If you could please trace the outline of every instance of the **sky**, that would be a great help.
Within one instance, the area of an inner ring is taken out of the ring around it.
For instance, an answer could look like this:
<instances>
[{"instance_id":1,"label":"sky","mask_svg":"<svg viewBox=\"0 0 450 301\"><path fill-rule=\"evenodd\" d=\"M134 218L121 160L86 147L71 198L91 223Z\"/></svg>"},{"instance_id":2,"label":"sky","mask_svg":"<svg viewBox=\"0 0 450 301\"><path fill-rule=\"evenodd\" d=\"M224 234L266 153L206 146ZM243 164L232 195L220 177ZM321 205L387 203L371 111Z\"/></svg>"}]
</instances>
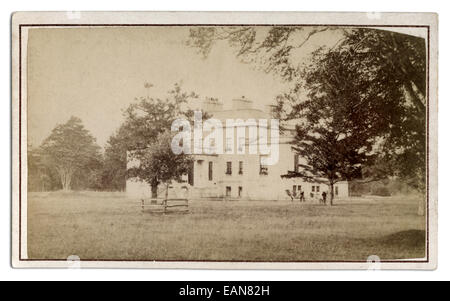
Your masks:
<instances>
[{"instance_id":1,"label":"sky","mask_svg":"<svg viewBox=\"0 0 450 301\"><path fill-rule=\"evenodd\" d=\"M122 111L137 97L146 95L164 97L169 89L176 83L182 83L183 90L196 92L201 97L217 97L227 108L233 98L245 97L253 101L255 107L262 109L275 102L275 97L288 87L276 75L264 73L252 64L246 64L237 59L231 48L224 42L218 43L205 60L195 49L185 45L189 32L189 27L171 26L167 27L46 28L33 28L28 31L27 62L27 80L28 140L34 146L38 146L50 133L57 124L65 123L72 115L81 118L85 126L97 140L98 144L103 147L111 134L123 123ZM302 48L300 56L306 59L311 51L324 44L333 45L341 37L337 31L323 33L313 38ZM143 87L147 81L154 85L150 90Z\"/></svg>"},{"instance_id":2,"label":"sky","mask_svg":"<svg viewBox=\"0 0 450 301\"><path fill-rule=\"evenodd\" d=\"M99 145L103 147L108 138L120 125L123 120L122 112L137 96L163 96L176 82L181 82L184 90L193 91L203 97L217 97L226 106L234 98L243 96L254 101L256 107L263 109L268 104L272 104L275 98L286 86L279 78L257 69L254 65L241 63L235 56L231 48L225 43L219 43L205 60L195 49L185 45L189 32L189 27L167 27L111 28L45 28L31 29L29 33L27 58L28 66L28 135L30 144L37 146L48 136L56 124L64 123L73 115L81 118L85 126L96 138ZM150 82L155 86L148 91L144 87L144 82Z\"/></svg>"}]
</instances>

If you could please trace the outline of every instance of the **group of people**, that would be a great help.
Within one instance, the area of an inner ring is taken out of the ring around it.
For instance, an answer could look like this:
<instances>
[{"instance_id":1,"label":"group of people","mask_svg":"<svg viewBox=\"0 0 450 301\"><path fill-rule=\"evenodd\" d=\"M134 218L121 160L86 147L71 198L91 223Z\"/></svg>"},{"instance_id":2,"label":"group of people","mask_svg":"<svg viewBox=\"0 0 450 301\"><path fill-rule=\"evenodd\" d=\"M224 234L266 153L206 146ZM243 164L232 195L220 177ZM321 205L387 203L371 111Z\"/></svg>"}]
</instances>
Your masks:
<instances>
[{"instance_id":1,"label":"group of people","mask_svg":"<svg viewBox=\"0 0 450 301\"><path fill-rule=\"evenodd\" d=\"M320 201L322 204L326 204L327 194L327 192L323 191L321 195L322 197L320 200ZM286 191L288 195L291 199L291 201L294 201L294 197L295 199L297 196L295 192L293 193L292 194L290 190L286 190ZM304 191L300 191L299 194L299 200L300 202L304 202L306 201L304 193Z\"/></svg>"}]
</instances>

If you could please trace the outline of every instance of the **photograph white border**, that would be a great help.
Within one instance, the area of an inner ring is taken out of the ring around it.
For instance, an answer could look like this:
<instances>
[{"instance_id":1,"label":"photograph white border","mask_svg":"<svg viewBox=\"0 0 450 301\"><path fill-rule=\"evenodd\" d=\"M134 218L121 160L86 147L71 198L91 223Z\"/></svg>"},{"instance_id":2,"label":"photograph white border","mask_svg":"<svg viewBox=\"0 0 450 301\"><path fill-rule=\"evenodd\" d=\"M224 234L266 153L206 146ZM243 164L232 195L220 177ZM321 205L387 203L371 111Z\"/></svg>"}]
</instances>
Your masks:
<instances>
[{"instance_id":1,"label":"photograph white border","mask_svg":"<svg viewBox=\"0 0 450 301\"><path fill-rule=\"evenodd\" d=\"M26 105L21 105L21 128L19 123L19 25L32 24L38 26L43 24L59 26L58 24L74 25L79 24L126 24L130 26L142 24L205 24L265 24L269 25L282 24L340 25L359 26L384 26L388 25L399 26L424 25L429 26L429 105L429 149L428 228L429 262L380 262L379 269L435 269L437 265L437 83L437 57L438 53L437 42L438 35L437 26L437 15L432 13L338 13L310 12L306 13L296 12L17 12L12 17L12 215L12 266L17 267L47 267L66 268L71 266L74 262L62 261L49 261L19 260L19 252L26 256L26 203L22 203L22 215L21 236L19 232L19 192L24 201L26 198L26 161L22 160L22 191L19 191L19 131L21 131L22 158L26 158ZM105 261L80 261L80 267L93 268L167 268L200 269L371 269L372 263L367 262L291 262L287 263L223 262L203 262ZM26 92L25 68L22 68L21 96L23 101ZM22 54L22 66L26 65L26 56ZM19 240L22 240L22 250L19 250Z\"/></svg>"}]
</instances>

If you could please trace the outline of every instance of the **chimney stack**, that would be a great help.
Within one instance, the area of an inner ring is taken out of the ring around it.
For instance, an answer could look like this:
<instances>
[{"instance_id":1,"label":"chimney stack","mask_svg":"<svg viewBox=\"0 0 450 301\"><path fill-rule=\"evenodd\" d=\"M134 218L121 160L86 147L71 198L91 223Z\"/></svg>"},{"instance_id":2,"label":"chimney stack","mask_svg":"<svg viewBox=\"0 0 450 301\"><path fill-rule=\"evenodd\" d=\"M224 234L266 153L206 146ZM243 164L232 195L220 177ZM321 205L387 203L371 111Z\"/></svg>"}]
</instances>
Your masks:
<instances>
[{"instance_id":1,"label":"chimney stack","mask_svg":"<svg viewBox=\"0 0 450 301\"><path fill-rule=\"evenodd\" d=\"M237 110L239 110L252 109L253 105L252 104L254 103L250 100L245 98L245 96L240 97L242 98L237 98L232 100L232 109Z\"/></svg>"},{"instance_id":2,"label":"chimney stack","mask_svg":"<svg viewBox=\"0 0 450 301\"><path fill-rule=\"evenodd\" d=\"M223 104L216 98L215 98L209 97L211 98L206 98L203 103L203 108L202 106L203 111L210 113L219 111L223 111Z\"/></svg>"}]
</instances>

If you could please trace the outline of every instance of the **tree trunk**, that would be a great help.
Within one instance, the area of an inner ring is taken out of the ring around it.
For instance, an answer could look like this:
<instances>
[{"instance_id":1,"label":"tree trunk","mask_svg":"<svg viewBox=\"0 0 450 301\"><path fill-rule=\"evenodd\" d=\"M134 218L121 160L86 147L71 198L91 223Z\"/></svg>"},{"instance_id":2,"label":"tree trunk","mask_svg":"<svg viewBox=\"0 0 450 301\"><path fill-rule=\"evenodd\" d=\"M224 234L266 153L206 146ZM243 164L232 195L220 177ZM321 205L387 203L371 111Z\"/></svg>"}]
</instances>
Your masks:
<instances>
[{"instance_id":1,"label":"tree trunk","mask_svg":"<svg viewBox=\"0 0 450 301\"><path fill-rule=\"evenodd\" d=\"M334 194L334 183L330 183L330 206L333 206Z\"/></svg>"},{"instance_id":2,"label":"tree trunk","mask_svg":"<svg viewBox=\"0 0 450 301\"><path fill-rule=\"evenodd\" d=\"M153 198L157 198L157 184L153 184L152 182L151 189L151 197Z\"/></svg>"},{"instance_id":3,"label":"tree trunk","mask_svg":"<svg viewBox=\"0 0 450 301\"><path fill-rule=\"evenodd\" d=\"M65 185L66 189L64 190L68 191L71 190L71 181L72 175L69 173L67 173L66 177L66 181Z\"/></svg>"},{"instance_id":4,"label":"tree trunk","mask_svg":"<svg viewBox=\"0 0 450 301\"><path fill-rule=\"evenodd\" d=\"M151 197L153 198L157 198L157 194L158 182L156 178L155 177L152 181L151 186Z\"/></svg>"},{"instance_id":5,"label":"tree trunk","mask_svg":"<svg viewBox=\"0 0 450 301\"><path fill-rule=\"evenodd\" d=\"M59 169L61 170L58 170L60 177L61 182L63 191L70 191L71 187L71 184L72 174L70 171L63 169Z\"/></svg>"},{"instance_id":6,"label":"tree trunk","mask_svg":"<svg viewBox=\"0 0 450 301\"><path fill-rule=\"evenodd\" d=\"M424 113L426 110L425 104L422 101L413 88L414 83L413 83L410 81L406 83L405 84L404 86L412 101L414 105L419 111L420 113Z\"/></svg>"}]
</instances>

